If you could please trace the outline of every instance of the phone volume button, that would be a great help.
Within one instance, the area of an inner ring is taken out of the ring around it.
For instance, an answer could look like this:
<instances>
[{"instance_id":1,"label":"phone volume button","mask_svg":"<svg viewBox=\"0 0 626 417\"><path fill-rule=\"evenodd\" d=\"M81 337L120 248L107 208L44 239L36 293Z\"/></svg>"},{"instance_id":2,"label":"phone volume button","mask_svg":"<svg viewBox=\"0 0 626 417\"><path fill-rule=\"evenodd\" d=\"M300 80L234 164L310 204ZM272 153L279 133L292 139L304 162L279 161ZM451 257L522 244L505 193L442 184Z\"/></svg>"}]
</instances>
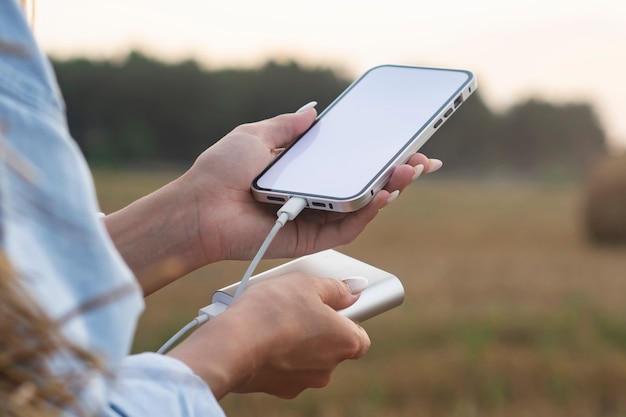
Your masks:
<instances>
[{"instance_id":1,"label":"phone volume button","mask_svg":"<svg viewBox=\"0 0 626 417\"><path fill-rule=\"evenodd\" d=\"M434 128L438 128L443 122L443 119L439 119L434 125Z\"/></svg>"}]
</instances>

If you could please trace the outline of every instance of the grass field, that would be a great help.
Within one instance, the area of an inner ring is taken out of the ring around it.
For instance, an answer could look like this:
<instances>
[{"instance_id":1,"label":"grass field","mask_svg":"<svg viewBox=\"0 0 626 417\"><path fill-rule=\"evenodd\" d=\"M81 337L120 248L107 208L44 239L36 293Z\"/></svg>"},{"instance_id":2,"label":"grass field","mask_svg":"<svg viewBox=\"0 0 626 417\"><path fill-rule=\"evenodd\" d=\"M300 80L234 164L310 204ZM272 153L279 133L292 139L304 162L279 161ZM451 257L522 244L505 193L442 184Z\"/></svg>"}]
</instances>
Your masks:
<instances>
[{"instance_id":1,"label":"grass field","mask_svg":"<svg viewBox=\"0 0 626 417\"><path fill-rule=\"evenodd\" d=\"M229 416L301 417L540 416L626 416L626 248L595 248L585 242L580 220L580 193L576 185L550 185L420 180L384 211L355 242L339 250L396 274L405 284L406 298L402 306L363 324L372 338L372 348L365 358L340 365L331 384L322 390L309 390L292 402L261 395L230 395L221 402ZM147 298L147 310L139 325L135 351L155 349L183 324L195 316L198 308L208 303L214 289L239 279L247 265L240 262L225 262L204 268ZM175 173L98 173L97 186L104 211L111 211L174 177ZM277 263L265 262L260 270Z\"/></svg>"}]
</instances>

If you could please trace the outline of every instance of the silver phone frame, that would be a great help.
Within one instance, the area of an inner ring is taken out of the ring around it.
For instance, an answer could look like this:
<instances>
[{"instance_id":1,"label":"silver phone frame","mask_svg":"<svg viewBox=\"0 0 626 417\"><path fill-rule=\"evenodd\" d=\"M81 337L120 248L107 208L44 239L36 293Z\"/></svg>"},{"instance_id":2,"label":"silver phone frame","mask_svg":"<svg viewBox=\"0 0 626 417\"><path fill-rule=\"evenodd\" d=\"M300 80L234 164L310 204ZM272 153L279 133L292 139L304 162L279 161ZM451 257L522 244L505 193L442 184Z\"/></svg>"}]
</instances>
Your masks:
<instances>
[{"instance_id":1,"label":"silver phone frame","mask_svg":"<svg viewBox=\"0 0 626 417\"><path fill-rule=\"evenodd\" d=\"M257 182L270 167L280 158L282 154L275 159L254 179L251 185L251 191L255 199L261 202L277 204L283 204L292 197L298 197L306 200L307 208L337 212L353 212L365 206L388 182L395 167L407 162L410 157L415 154L467 99L477 89L477 79L471 70L445 68L399 65L388 64L371 68L353 82L319 115L313 125L335 106L354 86L371 72L381 67L395 67L462 72L468 74L468 79L434 115L429 120L421 132L418 131L412 141L406 144L404 150L398 153L395 158L389 161L381 172L369 182L367 186L359 193L344 199L337 199L326 196L319 196L302 193L280 191L258 187ZM297 142L299 138L282 152L288 152L291 146Z\"/></svg>"}]
</instances>

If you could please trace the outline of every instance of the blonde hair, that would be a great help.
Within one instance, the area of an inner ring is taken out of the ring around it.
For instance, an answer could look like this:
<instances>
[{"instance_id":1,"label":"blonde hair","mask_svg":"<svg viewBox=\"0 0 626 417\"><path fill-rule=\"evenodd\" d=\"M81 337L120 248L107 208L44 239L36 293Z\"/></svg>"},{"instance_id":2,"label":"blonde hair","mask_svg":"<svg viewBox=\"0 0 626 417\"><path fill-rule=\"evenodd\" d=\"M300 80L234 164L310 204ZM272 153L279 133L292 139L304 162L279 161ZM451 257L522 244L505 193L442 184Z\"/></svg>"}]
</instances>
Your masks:
<instances>
[{"instance_id":1,"label":"blonde hair","mask_svg":"<svg viewBox=\"0 0 626 417\"><path fill-rule=\"evenodd\" d=\"M0 415L8 417L48 417L60 415L64 411L70 410L81 416L87 415L78 402L76 390L84 383L85 374L89 373L89 369L98 370L103 368L98 358L94 355L70 343L62 334L57 323L53 322L37 305L22 288L6 257L0 251L0 340ZM81 375L59 375L50 369L51 358L68 358L69 363L76 362L84 364L86 369Z\"/></svg>"}]
</instances>

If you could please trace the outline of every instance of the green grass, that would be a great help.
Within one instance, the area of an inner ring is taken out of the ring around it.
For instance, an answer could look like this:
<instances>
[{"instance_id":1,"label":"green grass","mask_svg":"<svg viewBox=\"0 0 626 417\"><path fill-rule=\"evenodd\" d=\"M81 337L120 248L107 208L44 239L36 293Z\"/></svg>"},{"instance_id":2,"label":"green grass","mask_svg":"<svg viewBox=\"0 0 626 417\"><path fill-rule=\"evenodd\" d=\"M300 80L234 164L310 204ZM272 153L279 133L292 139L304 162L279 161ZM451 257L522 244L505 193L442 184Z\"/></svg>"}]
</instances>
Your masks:
<instances>
[{"instance_id":1,"label":"green grass","mask_svg":"<svg viewBox=\"0 0 626 417\"><path fill-rule=\"evenodd\" d=\"M406 296L403 306L364 323L374 345L363 359L340 364L329 387L308 391L290 402L261 394L228 396L221 402L229 415L238 416L344 417L494 416L626 416L626 249L598 248L588 244L581 229L579 188L572 184L545 185L513 183L484 183L420 180L382 213L355 242L339 250L394 273L405 284ZM239 279L247 265L242 262L225 262L205 267L147 299L147 311L141 319L134 350L155 349L208 302L214 289ZM174 178L177 173L97 173L97 185L105 210L112 210Z\"/></svg>"}]
</instances>

